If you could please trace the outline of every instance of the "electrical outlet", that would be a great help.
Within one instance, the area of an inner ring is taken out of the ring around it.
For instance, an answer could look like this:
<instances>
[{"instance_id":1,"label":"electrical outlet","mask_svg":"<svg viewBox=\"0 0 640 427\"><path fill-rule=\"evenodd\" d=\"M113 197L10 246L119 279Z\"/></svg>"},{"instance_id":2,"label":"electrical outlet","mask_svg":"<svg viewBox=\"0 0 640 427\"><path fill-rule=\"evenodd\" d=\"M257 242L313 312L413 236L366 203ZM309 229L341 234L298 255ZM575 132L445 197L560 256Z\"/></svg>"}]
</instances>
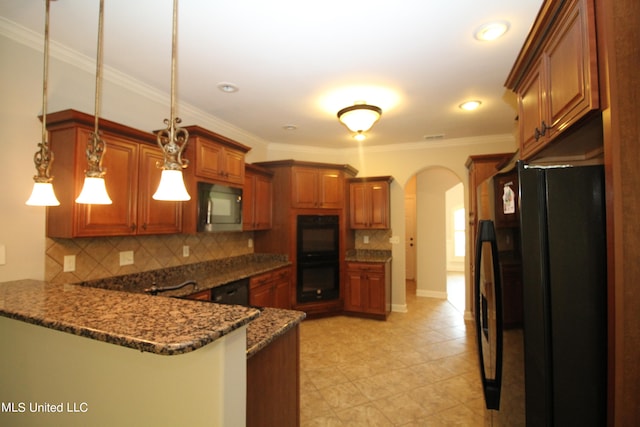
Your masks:
<instances>
[{"instance_id":1,"label":"electrical outlet","mask_svg":"<svg viewBox=\"0 0 640 427\"><path fill-rule=\"evenodd\" d=\"M189 257L190 255L190 247L187 245L183 245L182 249L183 257Z\"/></svg>"},{"instance_id":2,"label":"electrical outlet","mask_svg":"<svg viewBox=\"0 0 640 427\"><path fill-rule=\"evenodd\" d=\"M250 238L248 240L248 246L249 248L253 248L254 244L253 240L254 239Z\"/></svg>"},{"instance_id":3,"label":"electrical outlet","mask_svg":"<svg viewBox=\"0 0 640 427\"><path fill-rule=\"evenodd\" d=\"M369 237L370 236L366 235L364 236L363 237L363 243L365 244L369 244Z\"/></svg>"},{"instance_id":4,"label":"electrical outlet","mask_svg":"<svg viewBox=\"0 0 640 427\"><path fill-rule=\"evenodd\" d=\"M119 252L119 261L120 266L129 265L135 264L134 263L134 255L133 251L121 251L123 252Z\"/></svg>"},{"instance_id":5,"label":"electrical outlet","mask_svg":"<svg viewBox=\"0 0 640 427\"><path fill-rule=\"evenodd\" d=\"M74 255L65 255L64 258L63 272L71 272L75 271L76 267L76 256Z\"/></svg>"}]
</instances>

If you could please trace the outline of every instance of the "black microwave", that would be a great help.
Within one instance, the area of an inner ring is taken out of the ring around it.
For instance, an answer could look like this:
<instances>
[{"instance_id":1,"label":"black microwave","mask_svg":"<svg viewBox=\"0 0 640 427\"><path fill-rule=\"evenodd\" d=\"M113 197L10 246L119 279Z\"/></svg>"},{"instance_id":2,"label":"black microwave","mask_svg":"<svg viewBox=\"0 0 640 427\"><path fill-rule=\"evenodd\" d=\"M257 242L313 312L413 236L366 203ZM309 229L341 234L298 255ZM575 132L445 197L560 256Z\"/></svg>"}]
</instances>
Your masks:
<instances>
[{"instance_id":1,"label":"black microwave","mask_svg":"<svg viewBox=\"0 0 640 427\"><path fill-rule=\"evenodd\" d=\"M238 188L217 184L198 182L198 232L205 232L234 231L242 231L242 188Z\"/></svg>"}]
</instances>

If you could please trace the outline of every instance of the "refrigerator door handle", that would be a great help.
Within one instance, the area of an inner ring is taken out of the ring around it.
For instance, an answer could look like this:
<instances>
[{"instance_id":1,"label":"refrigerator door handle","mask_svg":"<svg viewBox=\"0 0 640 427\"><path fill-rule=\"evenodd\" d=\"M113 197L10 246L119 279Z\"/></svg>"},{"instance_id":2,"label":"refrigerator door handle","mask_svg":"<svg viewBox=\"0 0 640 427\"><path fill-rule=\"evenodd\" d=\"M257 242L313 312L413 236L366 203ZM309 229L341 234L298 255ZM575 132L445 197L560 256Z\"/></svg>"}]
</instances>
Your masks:
<instances>
[{"instance_id":1,"label":"refrigerator door handle","mask_svg":"<svg viewBox=\"0 0 640 427\"><path fill-rule=\"evenodd\" d=\"M482 220L478 222L478 230L476 246L476 261L474 282L476 335L480 362L480 368L486 408L499 410L502 379L502 359L503 355L502 292L497 243L494 221Z\"/></svg>"}]
</instances>

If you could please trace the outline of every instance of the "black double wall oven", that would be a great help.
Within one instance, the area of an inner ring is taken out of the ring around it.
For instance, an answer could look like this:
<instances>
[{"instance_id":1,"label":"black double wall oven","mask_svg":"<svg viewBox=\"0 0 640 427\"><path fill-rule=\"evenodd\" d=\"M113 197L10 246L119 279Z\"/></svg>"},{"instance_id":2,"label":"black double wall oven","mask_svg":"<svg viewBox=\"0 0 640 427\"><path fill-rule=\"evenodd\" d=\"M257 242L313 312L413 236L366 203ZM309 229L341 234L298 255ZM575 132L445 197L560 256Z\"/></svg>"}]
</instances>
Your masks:
<instances>
[{"instance_id":1,"label":"black double wall oven","mask_svg":"<svg viewBox=\"0 0 640 427\"><path fill-rule=\"evenodd\" d=\"M339 215L298 215L297 220L297 299L299 303L323 300L339 299Z\"/></svg>"}]
</instances>

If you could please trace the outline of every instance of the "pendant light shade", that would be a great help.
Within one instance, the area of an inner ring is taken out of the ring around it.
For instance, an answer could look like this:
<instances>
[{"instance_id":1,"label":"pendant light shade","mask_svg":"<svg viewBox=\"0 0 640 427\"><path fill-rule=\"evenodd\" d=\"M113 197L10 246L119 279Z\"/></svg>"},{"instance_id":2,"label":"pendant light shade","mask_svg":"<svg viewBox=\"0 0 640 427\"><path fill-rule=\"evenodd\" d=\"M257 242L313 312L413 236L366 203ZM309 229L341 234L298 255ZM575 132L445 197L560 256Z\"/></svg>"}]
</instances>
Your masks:
<instances>
[{"instance_id":1,"label":"pendant light shade","mask_svg":"<svg viewBox=\"0 0 640 427\"><path fill-rule=\"evenodd\" d=\"M33 177L34 185L30 196L25 205L34 206L59 206L60 204L55 194L52 183L53 178L50 174L50 169L54 159L54 155L49 148L48 137L46 127L47 105L47 89L48 73L49 51L49 29L50 1L46 0L45 22L44 35L44 55L43 78L42 113L41 127L42 133L42 137L41 141L38 145L39 148L34 155L34 164L38 173Z\"/></svg>"},{"instance_id":2,"label":"pendant light shade","mask_svg":"<svg viewBox=\"0 0 640 427\"><path fill-rule=\"evenodd\" d=\"M33 206L59 206L60 204L54 192L53 186L51 182L39 182L35 181L33 187L32 192L29 198L26 202L26 205Z\"/></svg>"},{"instance_id":3,"label":"pendant light shade","mask_svg":"<svg viewBox=\"0 0 640 427\"><path fill-rule=\"evenodd\" d=\"M76 203L85 204L113 204L108 194L105 183L104 176L106 172L102 166L103 157L106 151L106 144L99 134L98 128L100 104L100 90L102 70L102 60L104 0L100 0L99 13L98 36L96 66L95 103L94 126L94 130L89 139L86 151L88 167L85 173L85 178L80 195L75 199Z\"/></svg>"},{"instance_id":4,"label":"pendant light shade","mask_svg":"<svg viewBox=\"0 0 640 427\"><path fill-rule=\"evenodd\" d=\"M362 133L368 131L373 125L380 118L382 111L379 107L365 104L357 104L352 106L344 108L337 113L339 119L350 131L357 133Z\"/></svg>"},{"instance_id":5,"label":"pendant light shade","mask_svg":"<svg viewBox=\"0 0 640 427\"><path fill-rule=\"evenodd\" d=\"M190 200L190 196L185 186L182 171L182 169L188 167L188 161L182 158L182 153L186 147L189 135L187 130L179 127L178 124L181 123L181 119L175 116L175 82L176 60L177 18L178 5L178 1L174 0L173 7L172 43L171 74L170 118L163 121L167 126L167 128L158 132L157 137L157 142L163 153L164 161L159 165L162 169L161 180L158 188L152 198L156 200L173 201L183 201Z\"/></svg>"},{"instance_id":6,"label":"pendant light shade","mask_svg":"<svg viewBox=\"0 0 640 427\"><path fill-rule=\"evenodd\" d=\"M152 197L156 200L171 201L185 201L190 200L190 196L187 191L184 183L182 171L180 170L163 169L161 175L161 181L157 190Z\"/></svg>"}]
</instances>

